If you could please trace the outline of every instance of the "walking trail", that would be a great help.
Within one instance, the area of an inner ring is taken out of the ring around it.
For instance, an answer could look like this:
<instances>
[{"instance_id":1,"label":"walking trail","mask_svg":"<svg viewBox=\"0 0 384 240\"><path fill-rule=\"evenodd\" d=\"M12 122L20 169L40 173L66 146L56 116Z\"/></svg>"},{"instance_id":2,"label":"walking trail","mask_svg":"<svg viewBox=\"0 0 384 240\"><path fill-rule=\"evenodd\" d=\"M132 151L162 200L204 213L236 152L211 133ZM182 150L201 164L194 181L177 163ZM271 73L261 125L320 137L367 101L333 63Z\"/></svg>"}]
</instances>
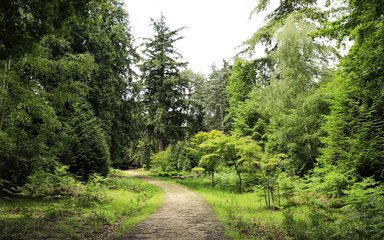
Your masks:
<instances>
[{"instance_id":1,"label":"walking trail","mask_svg":"<svg viewBox=\"0 0 384 240\"><path fill-rule=\"evenodd\" d=\"M140 178L163 189L166 194L164 205L159 210L122 237L122 240L148 239L155 240L222 240L230 240L224 234L224 229L217 219L209 205L197 194L183 187L173 184L163 182L141 175L138 172L128 171L129 174Z\"/></svg>"}]
</instances>

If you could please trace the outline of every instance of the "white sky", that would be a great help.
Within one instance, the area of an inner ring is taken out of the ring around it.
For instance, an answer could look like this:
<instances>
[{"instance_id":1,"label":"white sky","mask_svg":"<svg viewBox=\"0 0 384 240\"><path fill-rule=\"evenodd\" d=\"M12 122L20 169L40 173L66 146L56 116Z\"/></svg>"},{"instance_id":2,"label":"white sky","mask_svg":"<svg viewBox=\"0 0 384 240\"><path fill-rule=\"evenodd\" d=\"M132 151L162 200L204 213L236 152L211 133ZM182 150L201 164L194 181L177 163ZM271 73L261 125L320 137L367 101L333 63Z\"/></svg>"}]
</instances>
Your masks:
<instances>
[{"instance_id":1,"label":"white sky","mask_svg":"<svg viewBox=\"0 0 384 240\"><path fill-rule=\"evenodd\" d=\"M222 59L228 60L240 51L236 49L241 43L251 37L256 30L264 24L264 16L254 16L249 21L249 14L258 2L254 0L125 0L126 9L127 9L133 33L135 38L149 37L153 34L150 18L158 19L162 13L166 19L166 23L174 30L184 26L187 27L179 34L185 37L176 44L179 52L184 58L184 60L189 62L188 68L196 72L209 73L213 63L221 67ZM135 43L140 43L139 38Z\"/></svg>"}]
</instances>

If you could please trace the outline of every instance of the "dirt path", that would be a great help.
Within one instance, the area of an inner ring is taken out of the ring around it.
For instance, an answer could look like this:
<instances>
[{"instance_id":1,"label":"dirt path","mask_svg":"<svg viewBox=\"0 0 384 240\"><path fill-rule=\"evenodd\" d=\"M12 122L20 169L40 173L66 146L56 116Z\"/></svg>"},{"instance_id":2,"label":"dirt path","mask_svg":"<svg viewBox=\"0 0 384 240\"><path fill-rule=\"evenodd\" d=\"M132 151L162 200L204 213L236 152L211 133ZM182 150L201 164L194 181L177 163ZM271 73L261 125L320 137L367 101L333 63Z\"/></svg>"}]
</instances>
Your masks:
<instances>
[{"instance_id":1,"label":"dirt path","mask_svg":"<svg viewBox=\"0 0 384 240\"><path fill-rule=\"evenodd\" d=\"M224 236L224 231L223 227L218 221L216 217L213 213L209 205L199 196L193 192L183 187L172 184L166 183L147 177L143 176L136 172L128 171L128 173L137 177L141 178L150 183L160 187L166 192L166 198L164 204L157 213L156 212L130 232L121 237L122 240L146 239L161 240L208 240L229 240L229 238Z\"/></svg>"}]
</instances>

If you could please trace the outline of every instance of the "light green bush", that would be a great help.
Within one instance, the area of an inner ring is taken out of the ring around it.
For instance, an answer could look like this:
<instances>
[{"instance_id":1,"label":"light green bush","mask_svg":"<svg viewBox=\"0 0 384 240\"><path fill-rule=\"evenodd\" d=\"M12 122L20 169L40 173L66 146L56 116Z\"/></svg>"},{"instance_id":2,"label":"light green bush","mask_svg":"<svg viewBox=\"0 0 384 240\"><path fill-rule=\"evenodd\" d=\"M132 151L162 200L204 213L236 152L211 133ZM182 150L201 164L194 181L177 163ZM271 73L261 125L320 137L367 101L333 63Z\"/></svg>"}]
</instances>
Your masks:
<instances>
[{"instance_id":1,"label":"light green bush","mask_svg":"<svg viewBox=\"0 0 384 240\"><path fill-rule=\"evenodd\" d=\"M85 186L79 182L72 176L67 172L68 168L67 166L61 166L57 167L54 173L50 173L42 170L37 171L33 174L27 178L27 183L20 188L21 193L28 196L35 197L46 197L69 196L77 196L81 194L84 190Z\"/></svg>"}]
</instances>

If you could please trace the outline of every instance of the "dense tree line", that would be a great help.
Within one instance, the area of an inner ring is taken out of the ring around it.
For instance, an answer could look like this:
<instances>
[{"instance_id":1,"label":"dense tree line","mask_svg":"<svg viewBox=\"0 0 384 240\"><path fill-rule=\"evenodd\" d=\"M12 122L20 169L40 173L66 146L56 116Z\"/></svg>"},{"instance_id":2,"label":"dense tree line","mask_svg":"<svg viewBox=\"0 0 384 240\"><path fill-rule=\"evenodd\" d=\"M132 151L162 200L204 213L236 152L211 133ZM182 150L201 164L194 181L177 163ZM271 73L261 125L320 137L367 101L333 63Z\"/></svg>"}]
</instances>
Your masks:
<instances>
[{"instance_id":1,"label":"dense tree line","mask_svg":"<svg viewBox=\"0 0 384 240\"><path fill-rule=\"evenodd\" d=\"M0 131L1 187L7 189L22 185L30 174L38 170L53 172L56 167L61 164L69 165L69 170L83 180L87 180L92 172L107 176L111 163L117 166L124 156L124 149L130 139L135 137L136 106L132 100L134 91L132 67L137 58L133 45L128 22L128 16L123 7L122 2L113 0L93 0L80 2L74 1L8 1L0 7L1 21L1 69Z\"/></svg>"}]
</instances>

